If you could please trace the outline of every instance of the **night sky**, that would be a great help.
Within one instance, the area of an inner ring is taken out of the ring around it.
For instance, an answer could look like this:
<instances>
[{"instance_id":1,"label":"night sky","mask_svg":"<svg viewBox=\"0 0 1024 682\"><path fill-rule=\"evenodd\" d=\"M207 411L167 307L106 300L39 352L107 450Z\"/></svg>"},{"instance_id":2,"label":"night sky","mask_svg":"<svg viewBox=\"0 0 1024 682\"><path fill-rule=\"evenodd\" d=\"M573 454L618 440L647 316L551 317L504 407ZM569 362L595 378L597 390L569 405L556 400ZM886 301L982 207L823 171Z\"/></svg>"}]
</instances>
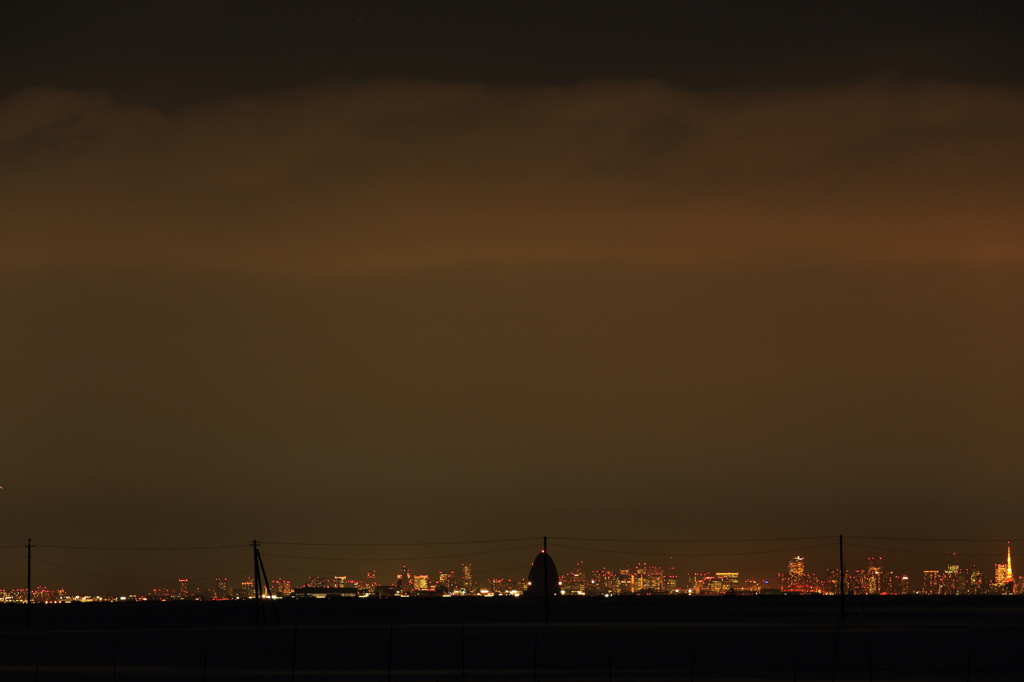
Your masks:
<instances>
[{"instance_id":1,"label":"night sky","mask_svg":"<svg viewBox=\"0 0 1024 682\"><path fill-rule=\"evenodd\" d=\"M252 540L318 543L400 543L527 538L718 539L854 535L923 538L1021 538L1024 465L1024 52L1018 3L710 2L7 2L0 9L0 544L148 547L238 545ZM110 578L172 579L248 571L245 548L191 553L39 549L38 583L79 589L140 590L156 584ZM471 561L479 569L524 577L538 544L530 540L493 545L360 548L276 547L265 552L327 559L265 559L281 577L396 572L404 558L527 546L518 551L409 562L423 572ZM673 560L680 571L781 572L790 550L822 541L775 542L780 554ZM612 542L621 555L560 549L560 567L668 559ZM0 550L0 588L22 586L24 549ZM942 556L884 553L896 571L940 567ZM830 548L805 551L812 572L838 565ZM723 552L723 546L645 545L654 553Z\"/></svg>"}]
</instances>

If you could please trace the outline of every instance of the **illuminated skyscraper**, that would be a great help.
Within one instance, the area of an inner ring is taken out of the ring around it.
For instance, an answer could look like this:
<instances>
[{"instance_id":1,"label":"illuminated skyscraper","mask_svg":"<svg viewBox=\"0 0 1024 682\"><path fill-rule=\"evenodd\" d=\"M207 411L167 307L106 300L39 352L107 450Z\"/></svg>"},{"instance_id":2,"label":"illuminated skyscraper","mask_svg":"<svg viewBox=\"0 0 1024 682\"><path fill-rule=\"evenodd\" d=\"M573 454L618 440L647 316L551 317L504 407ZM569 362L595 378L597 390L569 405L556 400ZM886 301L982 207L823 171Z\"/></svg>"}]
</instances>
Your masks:
<instances>
[{"instance_id":1,"label":"illuminated skyscraper","mask_svg":"<svg viewBox=\"0 0 1024 682\"><path fill-rule=\"evenodd\" d=\"M619 592L619 586L618 575L605 567L591 572L590 587L589 589L595 593L602 594L615 594Z\"/></svg>"},{"instance_id":2,"label":"illuminated skyscraper","mask_svg":"<svg viewBox=\"0 0 1024 682\"><path fill-rule=\"evenodd\" d=\"M786 574L779 574L779 587L784 591L798 590L803 581L804 569L804 557L800 556L793 556L788 563L788 569Z\"/></svg>"},{"instance_id":3,"label":"illuminated skyscraper","mask_svg":"<svg viewBox=\"0 0 1024 682\"><path fill-rule=\"evenodd\" d=\"M403 565L402 572L396 576L395 586L399 592L408 593L416 590L413 576L407 567Z\"/></svg>"},{"instance_id":4,"label":"illuminated skyscraper","mask_svg":"<svg viewBox=\"0 0 1024 682\"><path fill-rule=\"evenodd\" d=\"M286 597L291 595L294 591L290 581L286 580L276 579L271 582L271 594L282 597Z\"/></svg>"},{"instance_id":5,"label":"illuminated skyscraper","mask_svg":"<svg viewBox=\"0 0 1024 682\"><path fill-rule=\"evenodd\" d=\"M1005 563L997 563L995 566L995 572L993 584L998 588L1001 588L1007 584L1007 567Z\"/></svg>"},{"instance_id":6,"label":"illuminated skyscraper","mask_svg":"<svg viewBox=\"0 0 1024 682\"><path fill-rule=\"evenodd\" d=\"M974 565L964 571L963 587L961 594L975 595L987 593L989 586L985 574L978 566Z\"/></svg>"},{"instance_id":7,"label":"illuminated skyscraper","mask_svg":"<svg viewBox=\"0 0 1024 682\"><path fill-rule=\"evenodd\" d=\"M705 577L699 587L701 594L725 594L735 592L739 585L739 572L716 572L713 576L711 575Z\"/></svg>"},{"instance_id":8,"label":"illuminated skyscraper","mask_svg":"<svg viewBox=\"0 0 1024 682\"><path fill-rule=\"evenodd\" d=\"M954 595L961 594L964 590L964 575L957 557L957 552L947 552L947 566L945 571L941 576L940 588L939 593Z\"/></svg>"},{"instance_id":9,"label":"illuminated skyscraper","mask_svg":"<svg viewBox=\"0 0 1024 682\"><path fill-rule=\"evenodd\" d=\"M239 598L246 598L250 599L256 597L255 588L255 582L251 577L241 583L241 586L232 590L234 595Z\"/></svg>"},{"instance_id":10,"label":"illuminated skyscraper","mask_svg":"<svg viewBox=\"0 0 1024 682\"><path fill-rule=\"evenodd\" d=\"M587 587L586 575L583 566L583 562L579 561L572 570L561 576L562 586L566 593L573 594L583 594Z\"/></svg>"},{"instance_id":11,"label":"illuminated skyscraper","mask_svg":"<svg viewBox=\"0 0 1024 682\"><path fill-rule=\"evenodd\" d=\"M665 585L664 572L661 567L649 566L644 562L637 565L635 569L631 572L631 592L638 593L665 592Z\"/></svg>"},{"instance_id":12,"label":"illuminated skyscraper","mask_svg":"<svg viewBox=\"0 0 1024 682\"><path fill-rule=\"evenodd\" d=\"M865 591L869 594L878 594L884 591L882 588L882 557L868 557L868 570L865 576Z\"/></svg>"},{"instance_id":13,"label":"illuminated skyscraper","mask_svg":"<svg viewBox=\"0 0 1024 682\"><path fill-rule=\"evenodd\" d=\"M633 579L631 570L627 567L621 567L619 571L617 579L617 593L624 594L632 592Z\"/></svg>"}]
</instances>

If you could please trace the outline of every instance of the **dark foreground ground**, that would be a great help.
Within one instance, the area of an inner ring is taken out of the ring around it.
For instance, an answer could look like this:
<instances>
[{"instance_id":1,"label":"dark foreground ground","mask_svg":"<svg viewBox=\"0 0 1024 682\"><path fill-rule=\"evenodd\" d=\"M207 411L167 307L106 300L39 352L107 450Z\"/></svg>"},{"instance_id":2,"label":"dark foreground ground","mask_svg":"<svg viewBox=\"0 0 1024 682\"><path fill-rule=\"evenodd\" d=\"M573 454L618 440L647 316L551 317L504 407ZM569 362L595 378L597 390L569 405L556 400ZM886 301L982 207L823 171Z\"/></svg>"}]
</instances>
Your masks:
<instances>
[{"instance_id":1,"label":"dark foreground ground","mask_svg":"<svg viewBox=\"0 0 1024 682\"><path fill-rule=\"evenodd\" d=\"M31 630L26 628L24 605L0 605L0 680L60 681L287 680L589 681L714 680L1024 681L1024 597L866 597L847 599L845 622L839 622L837 597L752 596L748 597L666 597L575 598L552 600L546 619L542 602L508 598L356 599L281 601L266 609L264 623L258 624L255 602L190 602L50 605L33 607Z\"/></svg>"}]
</instances>

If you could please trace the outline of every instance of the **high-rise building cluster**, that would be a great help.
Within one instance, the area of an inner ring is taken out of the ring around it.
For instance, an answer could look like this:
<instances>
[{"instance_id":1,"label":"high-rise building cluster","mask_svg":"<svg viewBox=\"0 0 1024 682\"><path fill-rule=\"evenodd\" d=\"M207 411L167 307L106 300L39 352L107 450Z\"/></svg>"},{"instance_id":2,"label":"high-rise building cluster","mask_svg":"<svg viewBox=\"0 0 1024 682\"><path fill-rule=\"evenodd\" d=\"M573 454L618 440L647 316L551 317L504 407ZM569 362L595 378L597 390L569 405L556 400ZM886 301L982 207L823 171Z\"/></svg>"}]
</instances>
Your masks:
<instances>
[{"instance_id":1,"label":"high-rise building cluster","mask_svg":"<svg viewBox=\"0 0 1024 682\"><path fill-rule=\"evenodd\" d=\"M923 571L922 594L963 595L994 594L1020 594L1020 587L1015 581L1013 573L1011 550L1008 542L1006 563L996 563L991 580L985 571L976 565L966 566L962 565L955 552L948 553L945 569L931 569Z\"/></svg>"},{"instance_id":2,"label":"high-rise building cluster","mask_svg":"<svg viewBox=\"0 0 1024 682\"><path fill-rule=\"evenodd\" d=\"M912 593L909 575L884 570L882 557L869 557L867 569L854 569L845 571L845 593L851 595L899 595ZM829 594L836 594L840 592L841 573L840 569L829 569L823 587L822 593Z\"/></svg>"},{"instance_id":3,"label":"high-rise building cluster","mask_svg":"<svg viewBox=\"0 0 1024 682\"><path fill-rule=\"evenodd\" d=\"M32 596L33 602L44 603L53 603L69 601L69 598L64 589L59 588L55 589L51 589L44 586L36 587L32 590ZM0 590L0 602L26 602L27 588L15 588L17 589Z\"/></svg>"}]
</instances>

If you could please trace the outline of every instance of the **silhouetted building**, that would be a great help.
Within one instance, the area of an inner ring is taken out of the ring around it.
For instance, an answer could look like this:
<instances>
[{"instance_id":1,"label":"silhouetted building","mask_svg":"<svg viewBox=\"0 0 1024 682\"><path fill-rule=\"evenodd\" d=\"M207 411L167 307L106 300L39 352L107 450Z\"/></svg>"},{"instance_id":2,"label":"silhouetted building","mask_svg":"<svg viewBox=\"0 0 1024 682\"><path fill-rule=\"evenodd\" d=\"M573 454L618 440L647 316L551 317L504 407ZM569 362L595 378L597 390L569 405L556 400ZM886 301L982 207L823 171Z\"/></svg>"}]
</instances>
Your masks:
<instances>
[{"instance_id":1,"label":"silhouetted building","mask_svg":"<svg viewBox=\"0 0 1024 682\"><path fill-rule=\"evenodd\" d=\"M523 595L529 597L536 596L556 596L560 594L559 577L554 561L546 551L541 551L534 560L528 576L529 585Z\"/></svg>"}]
</instances>

